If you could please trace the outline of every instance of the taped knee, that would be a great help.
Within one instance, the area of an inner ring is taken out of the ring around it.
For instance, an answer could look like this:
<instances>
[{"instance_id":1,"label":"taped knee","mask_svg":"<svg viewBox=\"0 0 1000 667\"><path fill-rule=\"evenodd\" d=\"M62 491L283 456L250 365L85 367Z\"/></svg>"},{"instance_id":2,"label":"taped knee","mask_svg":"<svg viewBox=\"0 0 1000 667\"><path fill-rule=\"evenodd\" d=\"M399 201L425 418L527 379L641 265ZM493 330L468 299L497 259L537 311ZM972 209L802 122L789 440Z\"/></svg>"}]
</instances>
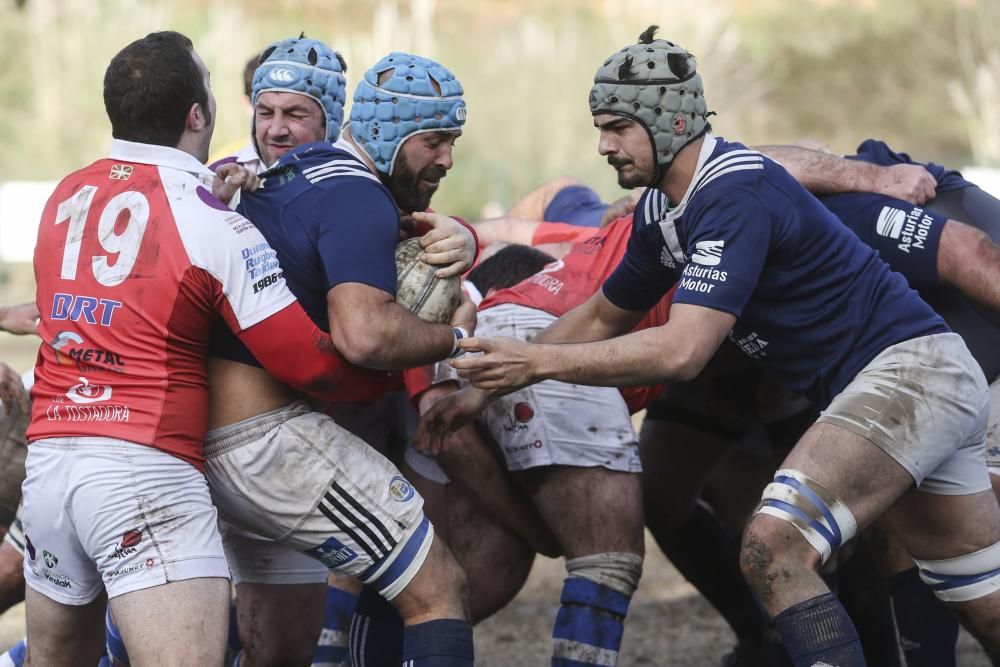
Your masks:
<instances>
[{"instance_id":1,"label":"taped knee","mask_svg":"<svg viewBox=\"0 0 1000 667\"><path fill-rule=\"evenodd\" d=\"M915 560L921 578L933 591L938 598L947 602L963 602L983 597L1000 589L1000 541L991 546L969 554L952 558L939 560Z\"/></svg>"},{"instance_id":2,"label":"taped knee","mask_svg":"<svg viewBox=\"0 0 1000 667\"><path fill-rule=\"evenodd\" d=\"M765 489L761 501L755 513L769 515L790 523L821 556L821 562L825 563L836 549L855 535L857 530L856 520L847 505L830 491L799 471L788 469L776 471L774 479Z\"/></svg>"},{"instance_id":3,"label":"taped knee","mask_svg":"<svg viewBox=\"0 0 1000 667\"><path fill-rule=\"evenodd\" d=\"M588 580L599 585L609 588L630 598L637 587L642 574L643 559L641 555L624 552L608 552L566 560L567 575Z\"/></svg>"}]
</instances>

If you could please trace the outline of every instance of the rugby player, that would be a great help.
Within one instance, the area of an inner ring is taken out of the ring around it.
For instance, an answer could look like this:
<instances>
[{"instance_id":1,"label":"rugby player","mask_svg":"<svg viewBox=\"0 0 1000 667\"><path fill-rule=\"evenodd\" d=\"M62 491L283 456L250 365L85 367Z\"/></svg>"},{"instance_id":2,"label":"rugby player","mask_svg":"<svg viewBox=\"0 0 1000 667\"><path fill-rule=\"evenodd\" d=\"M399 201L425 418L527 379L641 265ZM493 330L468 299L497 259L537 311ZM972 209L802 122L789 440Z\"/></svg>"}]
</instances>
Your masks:
<instances>
[{"instance_id":1,"label":"rugby player","mask_svg":"<svg viewBox=\"0 0 1000 667\"><path fill-rule=\"evenodd\" d=\"M599 293L538 336L534 345L508 339L462 341L462 348L486 354L452 362L477 388L436 403L424 417L423 432L443 432L480 411L491 397L547 378L600 385L638 384L694 378L726 336L792 387L827 407L784 462L747 529L740 556L745 575L770 614L795 665L863 665L864 660L853 624L815 571L844 542L883 513L936 592L987 645L996 647L1000 634L1000 513L983 460L988 404L986 380L962 340L883 263L782 168L760 154L710 135L702 85L690 53L670 42L654 39L652 27L633 45L609 57L596 76L589 103L601 136L599 150L617 168L620 185L652 185L636 207L634 233L624 260ZM624 335L675 284L679 284L667 325Z\"/></svg>"},{"instance_id":2,"label":"rugby player","mask_svg":"<svg viewBox=\"0 0 1000 667\"><path fill-rule=\"evenodd\" d=\"M281 282L258 290L245 269L245 250L267 248L263 235L212 195L214 175L204 167L214 126L215 103L207 69L187 38L175 32L159 32L134 42L114 56L104 76L104 99L115 140L109 156L62 179L45 208L35 253L36 303L42 314L37 330L43 341L36 364L23 499L28 665L95 664L102 651L105 592L137 665L217 664L222 660L228 618L229 574L205 477L203 442L207 421L205 352L213 317L218 316L278 379L324 398L339 399L339 383L383 385L380 376L349 369Z\"/></svg>"},{"instance_id":3,"label":"rugby player","mask_svg":"<svg viewBox=\"0 0 1000 667\"><path fill-rule=\"evenodd\" d=\"M475 321L471 304L458 310L451 326L423 322L394 302L396 276L393 250L400 232L400 209L437 228L422 238L426 253L456 272L471 264L473 243L468 233L449 249L457 223L441 215L422 214L451 162L452 147L466 116L461 86L450 72L427 58L391 53L366 74L356 93L351 132L340 138L345 92L342 68L337 54L317 40L293 37L266 48L254 78L254 141L265 170L261 189L243 195L238 209L259 224L286 270L280 275L265 267L257 279L286 281L317 325L327 329L336 348L355 364L392 371L448 357ZM205 446L213 498L228 526L223 535L237 587L238 617L245 664L308 664L316 646L326 593L327 569L361 578L397 607L406 626L402 657L414 664L472 664L472 636L467 620L464 575L423 514L421 497L385 457L271 378L232 338L213 341L210 432Z\"/></svg>"},{"instance_id":4,"label":"rugby player","mask_svg":"<svg viewBox=\"0 0 1000 667\"><path fill-rule=\"evenodd\" d=\"M571 385L551 380L508 395L491 404L480 420L498 446L517 486L531 499L566 560L567 572L553 634L553 665L617 664L625 617L642 570L643 534L637 441L629 415L644 408L658 390L644 387L622 390ZM508 335L528 341L554 320L585 301L618 264L624 254L632 226L631 216L624 216L574 245L569 254L514 286L489 292L479 307L478 335ZM522 583L515 569L508 589L492 588L497 600L474 602L485 609L496 609L514 596ZM670 303L668 295L652 308L636 329L660 326L665 322ZM466 488L482 506L496 505L492 488L466 480ZM445 471L453 480L469 472L448 466L448 454L444 456ZM480 563L468 563L470 577L489 576ZM451 440L450 450L464 446Z\"/></svg>"}]
</instances>

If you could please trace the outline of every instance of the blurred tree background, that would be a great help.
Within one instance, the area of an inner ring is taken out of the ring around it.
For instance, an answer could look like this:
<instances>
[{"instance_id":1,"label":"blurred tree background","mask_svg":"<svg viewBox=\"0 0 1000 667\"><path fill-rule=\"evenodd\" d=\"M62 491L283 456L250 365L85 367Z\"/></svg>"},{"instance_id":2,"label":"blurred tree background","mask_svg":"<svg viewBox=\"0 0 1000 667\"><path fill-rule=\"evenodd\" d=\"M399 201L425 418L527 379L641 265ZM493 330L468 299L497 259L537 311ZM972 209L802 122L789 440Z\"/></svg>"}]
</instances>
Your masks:
<instances>
[{"instance_id":1,"label":"blurred tree background","mask_svg":"<svg viewBox=\"0 0 1000 667\"><path fill-rule=\"evenodd\" d=\"M466 88L470 116L452 170L435 202L436 208L474 218L487 200L506 205L535 184L562 173L580 177L609 197L617 194L613 174L596 152L597 137L585 102L595 68L608 54L635 40L648 23L660 24L659 35L683 44L698 57L717 134L749 143L778 143L809 136L826 141L838 152L851 152L859 140L873 135L923 160L1000 166L1000 0L703 0L697 3L661 0L212 0L0 0L0 180L54 179L106 153L110 136L101 98L101 78L108 61L123 45L151 31L172 28L189 35L210 68L219 108L214 149L239 146L248 135L249 121L241 101L241 70L246 59L269 42L301 31L330 43L347 57L351 87L363 70L389 50L408 50L434 57L455 71Z\"/></svg>"}]
</instances>

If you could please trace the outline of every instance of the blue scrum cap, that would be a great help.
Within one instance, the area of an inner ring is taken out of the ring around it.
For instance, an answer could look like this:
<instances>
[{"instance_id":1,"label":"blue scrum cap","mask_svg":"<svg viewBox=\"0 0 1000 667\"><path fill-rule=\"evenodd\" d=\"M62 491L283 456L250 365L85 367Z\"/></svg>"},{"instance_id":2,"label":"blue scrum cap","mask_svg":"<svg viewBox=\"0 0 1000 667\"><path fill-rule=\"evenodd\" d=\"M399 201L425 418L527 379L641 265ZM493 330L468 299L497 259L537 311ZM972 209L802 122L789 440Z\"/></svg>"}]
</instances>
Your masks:
<instances>
[{"instance_id":1,"label":"blue scrum cap","mask_svg":"<svg viewBox=\"0 0 1000 667\"><path fill-rule=\"evenodd\" d=\"M404 140L417 133L460 130L466 119L466 106L463 98L464 90L452 72L431 59L399 52L394 52L383 58L364 74L355 91L350 117L350 129L353 138L373 161L379 173L391 174L400 147Z\"/></svg>"},{"instance_id":2,"label":"blue scrum cap","mask_svg":"<svg viewBox=\"0 0 1000 667\"><path fill-rule=\"evenodd\" d=\"M252 101L255 105L260 93L271 91L288 92L302 94L316 101L325 112L327 141L337 141L343 120L346 97L346 81L343 68L335 51L320 41L302 37L285 39L272 44L263 51L260 64L254 74L252 88Z\"/></svg>"}]
</instances>

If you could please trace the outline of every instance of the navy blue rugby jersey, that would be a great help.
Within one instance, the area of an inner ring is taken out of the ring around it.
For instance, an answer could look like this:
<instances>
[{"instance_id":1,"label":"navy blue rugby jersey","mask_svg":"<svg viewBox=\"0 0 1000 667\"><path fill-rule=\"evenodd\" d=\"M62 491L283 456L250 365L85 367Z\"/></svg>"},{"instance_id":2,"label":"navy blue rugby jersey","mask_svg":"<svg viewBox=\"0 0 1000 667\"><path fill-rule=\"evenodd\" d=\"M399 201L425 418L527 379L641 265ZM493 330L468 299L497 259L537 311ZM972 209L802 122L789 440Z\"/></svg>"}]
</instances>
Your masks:
<instances>
[{"instance_id":1,"label":"navy blue rugby jersey","mask_svg":"<svg viewBox=\"0 0 1000 667\"><path fill-rule=\"evenodd\" d=\"M398 240L400 219L395 200L376 175L369 170L351 145L341 140L336 143L318 142L299 146L282 157L275 166L262 173L263 185L256 192L243 194L237 210L258 227L275 254L266 257L258 253L246 258L248 272L256 272L260 279L256 285L260 290L268 289L274 279L268 263L279 262L287 286L319 328L328 332L327 293L332 287L345 282L362 283L395 295L396 285L395 246ZM259 365L237 339L217 327L209 350L214 356Z\"/></svg>"},{"instance_id":2,"label":"navy blue rugby jersey","mask_svg":"<svg viewBox=\"0 0 1000 667\"><path fill-rule=\"evenodd\" d=\"M960 335L990 381L1000 376L1000 346L995 345L1000 336L1000 319L953 287L943 284L939 279L937 267L941 233L949 218L958 219L984 232L996 243L1000 243L1000 224L995 217L996 209L970 211L956 204L956 197L960 202L970 190L960 191L947 191L922 206L874 193L850 193L820 197L821 201L866 244L876 249L892 270L901 273L926 302L941 316L952 330Z\"/></svg>"},{"instance_id":3,"label":"navy blue rugby jersey","mask_svg":"<svg viewBox=\"0 0 1000 667\"><path fill-rule=\"evenodd\" d=\"M779 165L740 144L706 135L693 179L681 202L671 209L665 194L652 188L646 191L636 206L632 235L623 261L602 287L606 298L623 309L645 310L651 307L679 280L674 302L692 304L727 312L739 318L729 337L748 354L779 374L785 382L825 406L861 369L888 346L916 337L949 331L943 320L889 267Z\"/></svg>"},{"instance_id":4,"label":"navy blue rugby jersey","mask_svg":"<svg viewBox=\"0 0 1000 667\"><path fill-rule=\"evenodd\" d=\"M973 185L968 181L966 181L958 171L949 169L936 163L923 163L912 160L908 154L895 152L883 141L872 139L866 139L857 147L855 155L843 156L848 159L855 159L883 166L891 166L897 164L918 164L924 166L937 182L937 191L942 192L959 189Z\"/></svg>"}]
</instances>

